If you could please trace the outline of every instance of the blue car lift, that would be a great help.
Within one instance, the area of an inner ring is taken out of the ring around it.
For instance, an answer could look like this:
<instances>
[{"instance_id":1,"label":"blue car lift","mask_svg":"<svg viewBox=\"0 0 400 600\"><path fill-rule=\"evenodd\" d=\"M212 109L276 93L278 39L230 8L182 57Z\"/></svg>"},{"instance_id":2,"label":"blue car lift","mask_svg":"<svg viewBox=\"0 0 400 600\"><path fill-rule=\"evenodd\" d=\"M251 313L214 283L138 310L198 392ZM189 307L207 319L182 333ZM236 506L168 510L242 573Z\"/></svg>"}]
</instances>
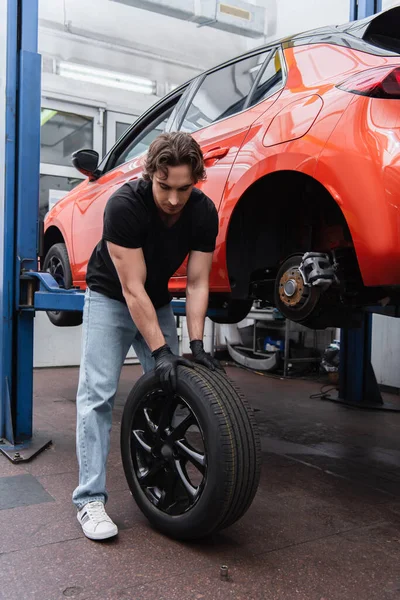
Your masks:
<instances>
[{"instance_id":1,"label":"blue car lift","mask_svg":"<svg viewBox=\"0 0 400 600\"><path fill-rule=\"evenodd\" d=\"M38 17L38 0L1 0L6 7L7 47L5 148L5 179L4 190L0 190L0 202L3 221L0 225L0 309L1 313L0 336L2 348L2 360L0 364L0 451L14 462L30 460L52 441L38 432L33 433L33 335L35 310L82 310L84 298L80 290L62 290L48 273L38 273L38 241L39 237L38 216L40 144L41 59L37 51ZM367 313L363 329L342 332L342 363L339 394L343 401L354 406L376 407L383 404L370 361L372 317ZM381 0L352 0L352 18L363 18L381 9ZM173 302L174 314L185 315L185 301L177 300ZM210 308L208 316L223 316L223 312Z\"/></svg>"},{"instance_id":2,"label":"blue car lift","mask_svg":"<svg viewBox=\"0 0 400 600\"><path fill-rule=\"evenodd\" d=\"M6 76L5 102L6 106L5 123L5 136L0 142L4 144L4 188L0 192L2 222L0 226L0 309L1 313L0 334L2 353L0 368L0 450L13 461L28 460L50 444L51 440L38 433L33 435L33 344L34 316L36 310L83 310L83 294L74 290L61 290L49 274L38 273L38 241L39 237L38 216L40 152L41 62L41 58L37 51L38 21L38 0L2 0L2 20L6 19L6 74L0 73L0 77Z\"/></svg>"}]
</instances>

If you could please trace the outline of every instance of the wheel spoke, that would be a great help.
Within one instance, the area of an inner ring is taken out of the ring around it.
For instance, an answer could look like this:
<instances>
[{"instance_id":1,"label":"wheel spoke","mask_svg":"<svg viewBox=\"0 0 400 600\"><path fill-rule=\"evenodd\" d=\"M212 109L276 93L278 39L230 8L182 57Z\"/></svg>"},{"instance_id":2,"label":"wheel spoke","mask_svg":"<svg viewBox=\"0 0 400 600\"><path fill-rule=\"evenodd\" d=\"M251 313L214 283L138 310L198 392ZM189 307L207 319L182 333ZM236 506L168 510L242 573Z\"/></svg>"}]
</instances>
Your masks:
<instances>
[{"instance_id":1,"label":"wheel spoke","mask_svg":"<svg viewBox=\"0 0 400 600\"><path fill-rule=\"evenodd\" d=\"M163 405L161 409L159 421L157 431L159 437L168 429L171 423L172 418L176 408L176 403L172 397L166 397L164 401Z\"/></svg>"},{"instance_id":2,"label":"wheel spoke","mask_svg":"<svg viewBox=\"0 0 400 600\"><path fill-rule=\"evenodd\" d=\"M177 503L178 499L176 498L175 491L177 480L177 475L175 471L171 471L165 474L164 483L162 495L160 499L158 504L158 508L162 510L168 511Z\"/></svg>"},{"instance_id":3,"label":"wheel spoke","mask_svg":"<svg viewBox=\"0 0 400 600\"><path fill-rule=\"evenodd\" d=\"M191 509L201 495L207 466L203 435L196 417L185 400L176 395L163 393L158 388L147 395L133 418L131 430L131 450L134 468L138 484L149 501L157 509L167 514L175 516L182 514ZM202 444L197 444L197 438L202 438ZM192 427L196 426L196 432Z\"/></svg>"},{"instance_id":4,"label":"wheel spoke","mask_svg":"<svg viewBox=\"0 0 400 600\"><path fill-rule=\"evenodd\" d=\"M148 486L152 481L155 475L159 473L163 466L163 462L161 461L157 461L145 472L143 474L139 474L138 479L140 485Z\"/></svg>"},{"instance_id":5,"label":"wheel spoke","mask_svg":"<svg viewBox=\"0 0 400 600\"><path fill-rule=\"evenodd\" d=\"M187 459L204 475L205 471L205 465L206 463L204 455L198 452L192 448L186 443L178 439L175 444L179 449L180 453Z\"/></svg>"},{"instance_id":6,"label":"wheel spoke","mask_svg":"<svg viewBox=\"0 0 400 600\"><path fill-rule=\"evenodd\" d=\"M60 259L54 256L50 260L47 268L47 272L49 272L57 282L60 287L64 287L64 270L63 265Z\"/></svg>"},{"instance_id":7,"label":"wheel spoke","mask_svg":"<svg viewBox=\"0 0 400 600\"><path fill-rule=\"evenodd\" d=\"M148 427L151 433L153 433L153 434L157 432L157 426L152 420L150 416L150 413L148 408L145 408L143 411L146 421Z\"/></svg>"},{"instance_id":8,"label":"wheel spoke","mask_svg":"<svg viewBox=\"0 0 400 600\"><path fill-rule=\"evenodd\" d=\"M180 439L183 438L186 432L189 427L196 424L196 421L194 416L192 413L186 417L180 424L175 427L169 435L167 439L170 442L175 442Z\"/></svg>"},{"instance_id":9,"label":"wheel spoke","mask_svg":"<svg viewBox=\"0 0 400 600\"><path fill-rule=\"evenodd\" d=\"M150 445L145 441L144 436L144 432L140 430L133 430L132 433L135 439L138 443L142 449L148 453L152 453L152 449Z\"/></svg>"},{"instance_id":10,"label":"wheel spoke","mask_svg":"<svg viewBox=\"0 0 400 600\"><path fill-rule=\"evenodd\" d=\"M193 500L197 494L197 488L193 487L189 480L188 479L182 467L181 463L179 459L178 459L174 461L174 462L177 474L187 493L190 499L193 501Z\"/></svg>"}]
</instances>

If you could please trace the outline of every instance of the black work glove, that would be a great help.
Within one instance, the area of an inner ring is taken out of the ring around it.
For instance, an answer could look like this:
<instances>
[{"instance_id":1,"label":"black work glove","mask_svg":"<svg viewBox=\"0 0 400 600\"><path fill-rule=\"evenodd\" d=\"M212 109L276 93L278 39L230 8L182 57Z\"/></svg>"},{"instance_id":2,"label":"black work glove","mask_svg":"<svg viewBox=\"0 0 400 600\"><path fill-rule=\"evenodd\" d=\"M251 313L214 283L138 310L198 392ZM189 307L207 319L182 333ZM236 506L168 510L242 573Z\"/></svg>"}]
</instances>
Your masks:
<instances>
[{"instance_id":1,"label":"black work glove","mask_svg":"<svg viewBox=\"0 0 400 600\"><path fill-rule=\"evenodd\" d=\"M209 353L205 352L203 342L202 340L194 340L190 342L190 346L193 356L194 362L200 364L213 371L218 370L225 371L219 361L210 355Z\"/></svg>"},{"instance_id":2,"label":"black work glove","mask_svg":"<svg viewBox=\"0 0 400 600\"><path fill-rule=\"evenodd\" d=\"M175 392L177 385L177 366L182 365L193 368L193 364L189 361L179 356L173 354L167 343L165 345L153 351L152 356L155 360L155 370L156 374L159 378L160 384L164 391L169 392Z\"/></svg>"}]
</instances>

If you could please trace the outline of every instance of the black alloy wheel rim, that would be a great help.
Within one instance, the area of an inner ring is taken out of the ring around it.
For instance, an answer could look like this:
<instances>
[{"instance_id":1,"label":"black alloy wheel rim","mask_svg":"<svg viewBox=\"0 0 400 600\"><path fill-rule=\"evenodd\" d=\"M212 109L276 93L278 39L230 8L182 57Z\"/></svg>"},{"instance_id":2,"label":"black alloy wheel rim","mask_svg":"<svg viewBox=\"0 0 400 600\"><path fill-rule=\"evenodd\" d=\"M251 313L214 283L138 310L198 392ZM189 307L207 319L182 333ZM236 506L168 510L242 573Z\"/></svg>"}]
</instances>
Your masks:
<instances>
[{"instance_id":1,"label":"black alloy wheel rim","mask_svg":"<svg viewBox=\"0 0 400 600\"><path fill-rule=\"evenodd\" d=\"M61 260L56 256L52 256L49 261L46 271L51 274L59 286L61 288L65 288L65 278L63 265ZM58 315L60 311L51 311L54 315Z\"/></svg>"},{"instance_id":2,"label":"black alloy wheel rim","mask_svg":"<svg viewBox=\"0 0 400 600\"><path fill-rule=\"evenodd\" d=\"M207 473L206 447L203 434L196 416L185 400L176 395L168 395L158 390L146 395L133 416L131 431L131 453L134 472L141 489L149 501L159 510L171 516L176 516L186 513L197 503L204 489Z\"/></svg>"}]
</instances>

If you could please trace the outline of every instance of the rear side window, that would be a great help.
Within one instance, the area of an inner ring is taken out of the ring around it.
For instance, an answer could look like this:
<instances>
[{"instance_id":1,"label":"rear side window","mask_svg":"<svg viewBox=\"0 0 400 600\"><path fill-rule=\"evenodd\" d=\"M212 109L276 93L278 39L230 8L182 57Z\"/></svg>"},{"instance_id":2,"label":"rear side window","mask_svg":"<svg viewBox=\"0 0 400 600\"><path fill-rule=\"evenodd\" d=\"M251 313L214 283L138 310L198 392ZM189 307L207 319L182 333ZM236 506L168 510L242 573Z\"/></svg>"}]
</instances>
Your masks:
<instances>
[{"instance_id":1,"label":"rear side window","mask_svg":"<svg viewBox=\"0 0 400 600\"><path fill-rule=\"evenodd\" d=\"M233 115L243 110L248 95L269 53L265 52L242 60L207 75L200 86L192 100L180 130L192 133L219 120Z\"/></svg>"},{"instance_id":2,"label":"rear side window","mask_svg":"<svg viewBox=\"0 0 400 600\"><path fill-rule=\"evenodd\" d=\"M283 85L284 78L283 73L281 59L279 51L275 51L273 55L266 65L259 81L252 95L249 106L253 106L256 104L272 95L280 89Z\"/></svg>"}]
</instances>

